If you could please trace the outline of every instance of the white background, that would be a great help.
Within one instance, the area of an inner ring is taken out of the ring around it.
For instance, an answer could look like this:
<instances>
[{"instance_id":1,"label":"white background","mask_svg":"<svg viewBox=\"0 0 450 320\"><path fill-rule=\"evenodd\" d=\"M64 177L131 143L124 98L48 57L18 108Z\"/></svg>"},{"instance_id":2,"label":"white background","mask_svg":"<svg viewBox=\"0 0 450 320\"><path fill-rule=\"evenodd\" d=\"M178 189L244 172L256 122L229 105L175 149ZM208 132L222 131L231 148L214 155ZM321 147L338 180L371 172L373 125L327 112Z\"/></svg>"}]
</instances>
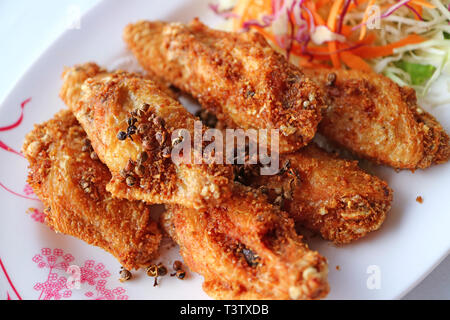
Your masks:
<instances>
[{"instance_id":1,"label":"white background","mask_svg":"<svg viewBox=\"0 0 450 320\"><path fill-rule=\"evenodd\" d=\"M69 22L69 15L78 9L81 14L96 4L99 0L42 0L38 1L28 0L0 0L0 37L1 41L0 52L0 102L2 101L27 69L35 60L59 35L67 26ZM427 278L407 295L405 299L450 299L450 257L447 257Z\"/></svg>"}]
</instances>

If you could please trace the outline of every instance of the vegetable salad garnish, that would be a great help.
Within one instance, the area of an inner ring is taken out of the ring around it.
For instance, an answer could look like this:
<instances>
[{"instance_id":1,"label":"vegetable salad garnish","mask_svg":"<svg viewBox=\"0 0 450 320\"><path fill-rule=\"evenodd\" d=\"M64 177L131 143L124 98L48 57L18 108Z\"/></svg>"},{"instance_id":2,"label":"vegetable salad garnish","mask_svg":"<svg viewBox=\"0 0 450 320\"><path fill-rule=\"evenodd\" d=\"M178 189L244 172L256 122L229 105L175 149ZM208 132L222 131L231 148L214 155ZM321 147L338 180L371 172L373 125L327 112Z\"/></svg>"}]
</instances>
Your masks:
<instances>
[{"instance_id":1,"label":"vegetable salad garnish","mask_svg":"<svg viewBox=\"0 0 450 320\"><path fill-rule=\"evenodd\" d=\"M450 74L450 0L442 1L434 0L268 0L223 0L209 6L217 13L229 21L233 31L255 29L264 35L274 47L285 54L292 62L302 66L311 67L338 68L344 66L348 68L382 73L401 85L408 85L416 89L419 95L425 95L432 82L442 73Z\"/></svg>"}]
</instances>

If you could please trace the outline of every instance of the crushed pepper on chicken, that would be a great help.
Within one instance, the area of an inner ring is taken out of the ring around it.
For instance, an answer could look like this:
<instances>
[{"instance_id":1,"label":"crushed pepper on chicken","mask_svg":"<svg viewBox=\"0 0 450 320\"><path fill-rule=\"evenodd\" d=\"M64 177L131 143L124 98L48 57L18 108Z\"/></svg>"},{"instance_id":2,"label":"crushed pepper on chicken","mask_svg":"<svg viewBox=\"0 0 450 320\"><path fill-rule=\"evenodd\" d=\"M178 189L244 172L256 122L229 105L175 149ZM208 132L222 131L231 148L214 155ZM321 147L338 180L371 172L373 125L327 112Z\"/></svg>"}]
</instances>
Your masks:
<instances>
[{"instance_id":1,"label":"crushed pepper on chicken","mask_svg":"<svg viewBox=\"0 0 450 320\"><path fill-rule=\"evenodd\" d=\"M162 236L156 222L151 220L149 207L142 202L114 199L106 189L106 185L110 180L111 176L106 166L96 159L85 133L75 118L69 110L63 110L56 114L53 119L37 126L26 136L22 151L30 164L28 182L45 206L45 220L48 225L58 232L74 236L92 245L98 246L109 252L117 258L121 264L128 269L132 269L146 266L156 255Z\"/></svg>"},{"instance_id":2,"label":"crushed pepper on chicken","mask_svg":"<svg viewBox=\"0 0 450 320\"><path fill-rule=\"evenodd\" d=\"M107 165L112 174L112 179L106 189L116 197L134 200L142 200L148 203L175 203L197 208L210 203L222 201L228 197L233 176L231 166L211 164L195 164L194 148L191 148L191 161L176 163L172 158L172 149L183 140L181 136L171 137L175 130L180 129L186 130L193 142L195 117L185 110L181 104L159 89L158 85L141 75L122 71L108 72L92 63L67 68L63 75L64 82L60 93L61 97L73 112L91 140L93 148L102 162Z\"/></svg>"},{"instance_id":3,"label":"crushed pepper on chicken","mask_svg":"<svg viewBox=\"0 0 450 320\"><path fill-rule=\"evenodd\" d=\"M393 198L392 191L384 181L363 171L358 166L357 161L342 160L335 155L328 153L313 143L295 153L280 155L280 172L276 175L260 175L258 170L243 170L242 178L245 183L266 193L272 203L277 204L297 222L307 228L318 233L325 239L330 240L338 244L348 243L358 239L379 228L385 219Z\"/></svg>"},{"instance_id":4,"label":"crushed pepper on chicken","mask_svg":"<svg viewBox=\"0 0 450 320\"><path fill-rule=\"evenodd\" d=\"M360 168L357 161L352 161L339 158L336 154L329 153L313 142L298 151L279 155L279 170L277 174L269 175L261 175L261 164L246 164L234 166L235 180L242 184L253 187L268 196L269 201L288 213L296 222L310 230L320 234L324 239L332 241L337 244L348 243L363 237L368 233L379 229L391 207L393 192L386 182L375 176L367 173ZM224 124L216 121L211 121L213 115L202 110L199 114L201 119L205 124L210 123L220 130L224 130Z\"/></svg>"},{"instance_id":5,"label":"crushed pepper on chicken","mask_svg":"<svg viewBox=\"0 0 450 320\"><path fill-rule=\"evenodd\" d=\"M350 150L359 156L373 161L400 169L423 169L432 165L447 162L450 156L450 146L449 137L442 127L435 118L418 106L414 89L407 87L401 87L385 76L374 73L368 73L357 70L304 69L305 73L312 79L319 83L326 94L328 109L324 112L323 119L319 126L319 132L335 143Z\"/></svg>"},{"instance_id":6,"label":"crushed pepper on chicken","mask_svg":"<svg viewBox=\"0 0 450 320\"><path fill-rule=\"evenodd\" d=\"M325 258L318 253L309 249L295 230L293 222L286 213L269 204L261 194L250 188L237 184L233 196L229 202L216 207L195 210L178 205L170 205L161 218L163 227L179 245L181 254L185 262L192 271L200 273L204 278L203 288L207 294L216 299L318 299L324 297L329 291L327 279L328 266Z\"/></svg>"},{"instance_id":7,"label":"crushed pepper on chicken","mask_svg":"<svg viewBox=\"0 0 450 320\"><path fill-rule=\"evenodd\" d=\"M127 26L124 32L124 40L144 68L169 82L198 99L202 107L212 112L230 128L255 129L280 129L280 152L294 151L305 145L314 137L324 104L321 91L316 84L303 74L299 68L289 63L283 56L272 49L263 36L255 32L232 33L210 29L196 19L189 24L142 21Z\"/></svg>"}]
</instances>

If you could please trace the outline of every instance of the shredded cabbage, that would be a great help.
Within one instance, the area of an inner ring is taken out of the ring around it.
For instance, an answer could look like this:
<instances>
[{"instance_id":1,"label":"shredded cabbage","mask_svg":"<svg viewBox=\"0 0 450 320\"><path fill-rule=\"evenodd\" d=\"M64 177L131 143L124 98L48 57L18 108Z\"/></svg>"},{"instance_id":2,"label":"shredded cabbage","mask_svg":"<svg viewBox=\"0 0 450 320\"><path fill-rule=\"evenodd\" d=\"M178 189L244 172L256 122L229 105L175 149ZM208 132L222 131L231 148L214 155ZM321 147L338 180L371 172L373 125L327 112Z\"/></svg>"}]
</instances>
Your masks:
<instances>
[{"instance_id":1,"label":"shredded cabbage","mask_svg":"<svg viewBox=\"0 0 450 320\"><path fill-rule=\"evenodd\" d=\"M419 96L425 96L433 82L443 73L450 75L450 41L448 36L450 33L450 12L448 9L449 1L445 4L438 0L429 1L437 8L423 8L422 21L414 19L414 13L404 7L399 9L389 16L381 20L380 30L371 30L378 33L377 40L381 46L401 40L406 35L414 33L430 40L417 44L405 46L400 48L394 49L394 55L382 58L372 59L368 61L373 67L376 72L382 73L401 85L408 85L414 88ZM355 19L357 22L357 14L350 13L345 17L348 19ZM388 3L393 3L396 1L382 1Z\"/></svg>"}]
</instances>

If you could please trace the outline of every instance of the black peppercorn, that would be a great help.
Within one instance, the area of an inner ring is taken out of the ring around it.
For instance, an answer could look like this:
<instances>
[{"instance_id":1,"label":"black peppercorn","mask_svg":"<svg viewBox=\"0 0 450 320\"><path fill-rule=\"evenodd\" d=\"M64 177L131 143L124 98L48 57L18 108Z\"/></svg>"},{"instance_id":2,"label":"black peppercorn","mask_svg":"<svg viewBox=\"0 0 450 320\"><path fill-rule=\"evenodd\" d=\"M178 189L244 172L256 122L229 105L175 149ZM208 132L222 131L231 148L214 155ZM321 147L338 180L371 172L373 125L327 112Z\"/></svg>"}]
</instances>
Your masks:
<instances>
[{"instance_id":1,"label":"black peppercorn","mask_svg":"<svg viewBox=\"0 0 450 320\"><path fill-rule=\"evenodd\" d=\"M131 272L126 269L122 269L121 271L120 269L119 275L120 273L120 277L119 281L121 282L124 282L130 279L131 279L132 275Z\"/></svg>"},{"instance_id":2,"label":"black peppercorn","mask_svg":"<svg viewBox=\"0 0 450 320\"><path fill-rule=\"evenodd\" d=\"M171 152L170 147L167 147L162 150L162 154L163 158L170 158L171 156Z\"/></svg>"},{"instance_id":3,"label":"black peppercorn","mask_svg":"<svg viewBox=\"0 0 450 320\"><path fill-rule=\"evenodd\" d=\"M144 134L149 128L148 124L139 124L137 128L137 133L140 134Z\"/></svg>"},{"instance_id":4,"label":"black peppercorn","mask_svg":"<svg viewBox=\"0 0 450 320\"><path fill-rule=\"evenodd\" d=\"M134 169L135 165L134 161L133 161L130 159L129 159L124 169L125 171L129 173L130 172Z\"/></svg>"},{"instance_id":5,"label":"black peppercorn","mask_svg":"<svg viewBox=\"0 0 450 320\"><path fill-rule=\"evenodd\" d=\"M163 264L159 263L157 266L157 270L158 276L165 276L167 273L167 269Z\"/></svg>"},{"instance_id":6,"label":"black peppercorn","mask_svg":"<svg viewBox=\"0 0 450 320\"><path fill-rule=\"evenodd\" d=\"M176 277L181 280L183 280L185 278L186 274L187 273L183 270L178 270L176 273Z\"/></svg>"},{"instance_id":7,"label":"black peppercorn","mask_svg":"<svg viewBox=\"0 0 450 320\"><path fill-rule=\"evenodd\" d=\"M154 264L152 265L148 267L147 266L146 272L148 276L153 277L157 277L158 275L158 267Z\"/></svg>"},{"instance_id":8,"label":"black peppercorn","mask_svg":"<svg viewBox=\"0 0 450 320\"><path fill-rule=\"evenodd\" d=\"M326 85L328 86L332 86L334 85L337 78L336 73L332 72L328 74L327 77Z\"/></svg>"},{"instance_id":9,"label":"black peppercorn","mask_svg":"<svg viewBox=\"0 0 450 320\"><path fill-rule=\"evenodd\" d=\"M155 138L161 146L165 141L165 136L162 132L158 131L157 133L156 131Z\"/></svg>"},{"instance_id":10,"label":"black peppercorn","mask_svg":"<svg viewBox=\"0 0 450 320\"><path fill-rule=\"evenodd\" d=\"M165 124L165 122L161 117L157 116L154 118L153 119L153 123L156 125L160 126L164 126Z\"/></svg>"},{"instance_id":11,"label":"black peppercorn","mask_svg":"<svg viewBox=\"0 0 450 320\"><path fill-rule=\"evenodd\" d=\"M97 154L95 153L97 152L92 151L90 154L90 158L93 160L98 160L99 159Z\"/></svg>"},{"instance_id":12,"label":"black peppercorn","mask_svg":"<svg viewBox=\"0 0 450 320\"><path fill-rule=\"evenodd\" d=\"M142 152L138 155L137 159L139 163L143 163L147 161L148 160L148 156L147 152L144 151Z\"/></svg>"},{"instance_id":13,"label":"black peppercorn","mask_svg":"<svg viewBox=\"0 0 450 320\"><path fill-rule=\"evenodd\" d=\"M128 127L129 126L133 126L137 121L137 119L133 117L129 117L127 120Z\"/></svg>"},{"instance_id":14,"label":"black peppercorn","mask_svg":"<svg viewBox=\"0 0 450 320\"><path fill-rule=\"evenodd\" d=\"M132 176L128 176L126 179L126 184L130 187L134 186L135 182L136 182L136 178Z\"/></svg>"},{"instance_id":15,"label":"black peppercorn","mask_svg":"<svg viewBox=\"0 0 450 320\"><path fill-rule=\"evenodd\" d=\"M127 135L130 136L136 133L137 127L133 125L132 125L128 127L127 130Z\"/></svg>"},{"instance_id":16,"label":"black peppercorn","mask_svg":"<svg viewBox=\"0 0 450 320\"><path fill-rule=\"evenodd\" d=\"M119 131L118 135L117 133L117 138L120 140L125 140L127 137L127 133L123 131Z\"/></svg>"},{"instance_id":17,"label":"black peppercorn","mask_svg":"<svg viewBox=\"0 0 450 320\"><path fill-rule=\"evenodd\" d=\"M145 173L145 166L141 164L135 167L135 172L137 175L142 177Z\"/></svg>"},{"instance_id":18,"label":"black peppercorn","mask_svg":"<svg viewBox=\"0 0 450 320\"><path fill-rule=\"evenodd\" d=\"M144 150L151 151L157 149L159 145L153 138L149 137L144 137L142 143L142 147L143 145Z\"/></svg>"},{"instance_id":19,"label":"black peppercorn","mask_svg":"<svg viewBox=\"0 0 450 320\"><path fill-rule=\"evenodd\" d=\"M174 261L173 265L173 269L176 271L181 270L183 266L182 262L178 260L177 260L175 261Z\"/></svg>"}]
</instances>

